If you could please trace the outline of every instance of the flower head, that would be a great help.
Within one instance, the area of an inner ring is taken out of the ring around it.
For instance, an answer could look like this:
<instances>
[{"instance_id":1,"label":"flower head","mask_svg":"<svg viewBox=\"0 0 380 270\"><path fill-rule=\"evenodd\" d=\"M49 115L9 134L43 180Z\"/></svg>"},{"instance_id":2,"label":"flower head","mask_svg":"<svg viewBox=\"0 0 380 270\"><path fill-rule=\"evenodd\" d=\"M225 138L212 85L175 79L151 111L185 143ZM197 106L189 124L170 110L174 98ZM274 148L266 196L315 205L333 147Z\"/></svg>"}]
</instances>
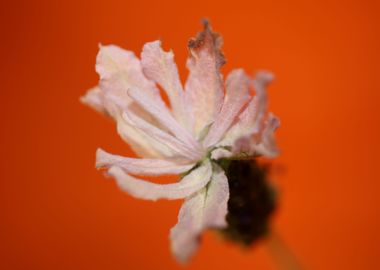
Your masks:
<instances>
[{"instance_id":1,"label":"flower head","mask_svg":"<svg viewBox=\"0 0 380 270\"><path fill-rule=\"evenodd\" d=\"M208 228L225 228L229 193L228 180L224 171L217 161L223 158L237 159L244 158L251 158L261 155L272 157L278 153L274 138L274 131L279 125L278 119L267 112L267 102L266 87L273 78L269 72L258 72L253 80L241 69L232 70L224 83L220 70L225 61L221 51L222 39L218 34L214 33L206 21L203 31L190 41L188 45L190 54L187 63L189 75L183 88L180 81L173 53L163 51L159 40L144 44L140 61L131 51L127 51L113 45L101 46L97 57L96 70L100 77L99 85L89 91L81 100L99 111L111 116L116 121L118 133L141 158L124 157L108 153L101 149L97 149L96 162L97 167L107 169L109 174L115 178L120 188L135 197L149 200L166 199L185 199L179 213L178 222L171 230L170 235L172 251L179 261L187 261L197 248L202 231ZM179 182L161 185L137 178L131 175L154 176L177 174L182 176ZM170 103L169 108L163 100L157 85L165 91Z\"/></svg>"}]
</instances>

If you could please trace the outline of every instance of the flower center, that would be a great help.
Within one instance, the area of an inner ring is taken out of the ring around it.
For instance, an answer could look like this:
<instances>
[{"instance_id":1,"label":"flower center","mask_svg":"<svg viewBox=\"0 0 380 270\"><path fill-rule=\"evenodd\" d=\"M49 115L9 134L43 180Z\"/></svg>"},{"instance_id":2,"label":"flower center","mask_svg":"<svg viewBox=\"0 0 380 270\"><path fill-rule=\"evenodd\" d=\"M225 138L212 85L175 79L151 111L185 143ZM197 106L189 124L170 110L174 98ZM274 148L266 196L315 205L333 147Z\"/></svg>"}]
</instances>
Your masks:
<instances>
[{"instance_id":1,"label":"flower center","mask_svg":"<svg viewBox=\"0 0 380 270\"><path fill-rule=\"evenodd\" d=\"M267 177L268 173L268 169L254 160L230 160L222 159L217 162L224 169L228 179L230 196L228 203L228 213L226 219L229 226L221 231L227 238L233 241L238 242L244 245L250 245L262 236L265 236L269 229L269 220L276 208L276 196L274 188L269 183Z\"/></svg>"}]
</instances>

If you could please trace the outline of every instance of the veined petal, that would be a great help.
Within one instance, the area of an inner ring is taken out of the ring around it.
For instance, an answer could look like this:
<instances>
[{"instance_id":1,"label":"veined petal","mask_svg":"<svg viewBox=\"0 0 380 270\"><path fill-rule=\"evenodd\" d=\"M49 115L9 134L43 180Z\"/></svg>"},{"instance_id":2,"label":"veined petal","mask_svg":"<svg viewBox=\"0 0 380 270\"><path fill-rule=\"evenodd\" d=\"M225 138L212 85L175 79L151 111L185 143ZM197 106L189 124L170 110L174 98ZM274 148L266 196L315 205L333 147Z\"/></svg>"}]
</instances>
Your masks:
<instances>
[{"instance_id":1,"label":"veined petal","mask_svg":"<svg viewBox=\"0 0 380 270\"><path fill-rule=\"evenodd\" d=\"M226 94L222 108L211 127L204 141L204 145L206 148L211 146L217 143L225 134L225 133L231 125L236 117L247 102L249 95L249 78L242 69L238 69L232 71L228 76L226 82Z\"/></svg>"},{"instance_id":2,"label":"veined petal","mask_svg":"<svg viewBox=\"0 0 380 270\"><path fill-rule=\"evenodd\" d=\"M161 124L170 131L173 135L191 148L192 148L194 153L197 153L199 158L201 157L203 151L201 146L189 132L174 119L168 109L163 103L157 102L148 96L143 94L138 88L133 87L128 90L128 94L142 107L154 117Z\"/></svg>"},{"instance_id":3,"label":"veined petal","mask_svg":"<svg viewBox=\"0 0 380 270\"><path fill-rule=\"evenodd\" d=\"M186 114L185 112L183 90L179 77L177 67L174 61L174 55L172 51L166 52L161 48L161 42L157 40L153 42L149 42L144 45L141 55L141 62L144 73L147 77L161 86L168 96L169 98L173 113L176 118L180 123L185 124L186 122Z\"/></svg>"},{"instance_id":4,"label":"veined petal","mask_svg":"<svg viewBox=\"0 0 380 270\"><path fill-rule=\"evenodd\" d=\"M221 36L213 32L207 22L205 22L203 31L199 33L197 37L190 40L189 45L190 55L187 62L187 66L189 70L189 75L185 87L185 97L188 113L192 116L191 123L194 135L198 138L201 132L205 127L213 122L222 105L223 99L223 87L222 76L220 73L220 67L226 62L220 49L222 44L222 40Z\"/></svg>"},{"instance_id":5,"label":"veined petal","mask_svg":"<svg viewBox=\"0 0 380 270\"><path fill-rule=\"evenodd\" d=\"M125 121L120 114L117 114L116 117L117 131L120 136L126 143L130 145L134 152L140 156L146 158L160 158L164 157L169 158L175 156L176 152L172 150L165 145L150 137L140 130L136 128L131 124Z\"/></svg>"},{"instance_id":6,"label":"veined petal","mask_svg":"<svg viewBox=\"0 0 380 270\"><path fill-rule=\"evenodd\" d=\"M188 174L179 182L171 184L157 184L138 179L125 173L121 167L114 166L109 169L108 173L115 178L120 188L134 197L149 200L155 200L163 198L168 199L178 199L187 197L201 189L210 181L212 171L210 161L206 161L201 166L193 170Z\"/></svg>"},{"instance_id":7,"label":"veined petal","mask_svg":"<svg viewBox=\"0 0 380 270\"><path fill-rule=\"evenodd\" d=\"M215 164L213 164L213 174L210 183L208 187L206 198L203 219L203 228L223 228L227 226L226 217L228 211L228 207L227 205L229 197L229 191L228 180L222 168Z\"/></svg>"},{"instance_id":8,"label":"veined petal","mask_svg":"<svg viewBox=\"0 0 380 270\"><path fill-rule=\"evenodd\" d=\"M150 138L130 125L129 125L122 120L120 116L120 109L112 103L110 99L106 100L104 97L104 93L99 87L95 87L87 91L85 95L80 98L81 102L93 108L98 111L107 115L111 114L116 122L118 132L122 139L127 143L128 143L135 153L143 157L173 157L173 152L169 149L163 145L156 141L154 141Z\"/></svg>"},{"instance_id":9,"label":"veined petal","mask_svg":"<svg viewBox=\"0 0 380 270\"><path fill-rule=\"evenodd\" d=\"M100 87L104 93L106 98L113 98L113 102L123 109L131 103L131 100L127 94L127 89L133 86L139 88L145 95L154 96L159 96L159 92L152 81L150 81L143 75L141 64L138 58L134 54L133 52L125 50L115 45L109 45L107 46L101 46L98 55L97 55L96 70L100 77Z\"/></svg>"},{"instance_id":10,"label":"veined petal","mask_svg":"<svg viewBox=\"0 0 380 270\"><path fill-rule=\"evenodd\" d=\"M218 146L233 146L235 143L235 141L241 138L247 138L253 134L259 134L263 131L263 127L264 121L267 111L267 97L266 88L272 79L273 81L273 75L268 72L261 71L257 73L255 78L253 82L256 93L256 96L252 98L243 112L239 115L238 119L227 132L221 142L218 143Z\"/></svg>"},{"instance_id":11,"label":"veined petal","mask_svg":"<svg viewBox=\"0 0 380 270\"><path fill-rule=\"evenodd\" d=\"M212 178L208 185L198 192L187 198L180 210L178 218L178 223L172 228L170 233L171 243L171 248L174 255L179 262L185 263L195 252L199 244L199 237L203 230L207 228L222 228L226 226L227 203L229 198L228 180L223 171L219 166L215 165Z\"/></svg>"},{"instance_id":12,"label":"veined petal","mask_svg":"<svg viewBox=\"0 0 380 270\"><path fill-rule=\"evenodd\" d=\"M200 156L199 153L194 151L191 146L187 145L173 136L165 132L153 125L147 122L133 113L126 111L123 115L123 119L136 128L140 130L152 138L171 149L176 155L181 156L189 160L195 160L193 161L199 160Z\"/></svg>"},{"instance_id":13,"label":"veined petal","mask_svg":"<svg viewBox=\"0 0 380 270\"><path fill-rule=\"evenodd\" d=\"M133 174L152 176L164 175L173 174L180 174L190 170L194 165L194 164L181 165L171 161L160 159L142 159L130 158L117 155L113 155L99 148L96 153L96 165L98 168L105 167L109 167L116 166L122 168L125 172Z\"/></svg>"}]
</instances>

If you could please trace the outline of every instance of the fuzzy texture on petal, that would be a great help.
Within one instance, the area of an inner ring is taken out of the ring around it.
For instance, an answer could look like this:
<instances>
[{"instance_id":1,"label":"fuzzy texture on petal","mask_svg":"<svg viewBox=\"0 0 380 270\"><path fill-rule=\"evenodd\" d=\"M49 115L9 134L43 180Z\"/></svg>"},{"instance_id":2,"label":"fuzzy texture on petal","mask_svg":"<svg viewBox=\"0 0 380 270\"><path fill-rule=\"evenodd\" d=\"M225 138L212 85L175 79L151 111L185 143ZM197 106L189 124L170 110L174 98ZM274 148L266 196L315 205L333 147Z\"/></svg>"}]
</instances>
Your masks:
<instances>
[{"instance_id":1,"label":"fuzzy texture on petal","mask_svg":"<svg viewBox=\"0 0 380 270\"><path fill-rule=\"evenodd\" d=\"M161 159L142 159L130 158L111 154L99 148L96 153L96 166L99 168L117 166L121 168L128 173L140 175L153 176L173 174L180 174L188 171L196 164L190 164L184 165L175 163L174 161L170 161Z\"/></svg>"},{"instance_id":2,"label":"fuzzy texture on petal","mask_svg":"<svg viewBox=\"0 0 380 270\"><path fill-rule=\"evenodd\" d=\"M182 85L179 76L177 67L174 61L174 55L172 51L166 52L161 48L161 42L157 40L153 42L149 42L144 45L141 55L141 61L144 73L147 77L161 86L168 96L171 106L174 115L179 122L185 125L186 123L186 116L184 104L184 95Z\"/></svg>"},{"instance_id":3,"label":"fuzzy texture on petal","mask_svg":"<svg viewBox=\"0 0 380 270\"><path fill-rule=\"evenodd\" d=\"M182 178L180 182L169 184L157 184L138 179L124 172L122 168L115 166L111 167L108 171L109 174L115 178L119 187L124 191L137 198L149 200L166 199L178 199L187 197L201 189L210 181L212 170L211 165L209 161L205 161L200 167L196 168Z\"/></svg>"},{"instance_id":4,"label":"fuzzy texture on petal","mask_svg":"<svg viewBox=\"0 0 380 270\"><path fill-rule=\"evenodd\" d=\"M205 127L213 122L222 105L223 99L223 87L222 76L220 73L220 68L225 62L224 57L220 49L222 44L222 39L220 35L212 31L208 23L205 21L204 29L197 37L190 40L189 45L190 55L187 62L187 66L189 70L189 76L185 85L185 97L188 113L193 117L190 119L193 132L197 138Z\"/></svg>"},{"instance_id":5,"label":"fuzzy texture on petal","mask_svg":"<svg viewBox=\"0 0 380 270\"><path fill-rule=\"evenodd\" d=\"M226 83L226 93L223 105L215 121L212 125L204 141L204 146L209 147L215 144L224 136L226 131L231 125L245 104L246 104L249 97L249 88L250 82L249 78L242 69L238 69L233 71L227 76Z\"/></svg>"},{"instance_id":6,"label":"fuzzy texture on petal","mask_svg":"<svg viewBox=\"0 0 380 270\"><path fill-rule=\"evenodd\" d=\"M228 209L227 204L229 197L229 193L228 180L222 169L218 166L214 164L214 171L212 179L206 187L186 199L180 210L178 218L178 223L172 228L170 233L171 243L171 248L174 255L179 262L186 263L198 248L200 235L202 231L208 228L224 228L227 224L225 219Z\"/></svg>"}]
</instances>

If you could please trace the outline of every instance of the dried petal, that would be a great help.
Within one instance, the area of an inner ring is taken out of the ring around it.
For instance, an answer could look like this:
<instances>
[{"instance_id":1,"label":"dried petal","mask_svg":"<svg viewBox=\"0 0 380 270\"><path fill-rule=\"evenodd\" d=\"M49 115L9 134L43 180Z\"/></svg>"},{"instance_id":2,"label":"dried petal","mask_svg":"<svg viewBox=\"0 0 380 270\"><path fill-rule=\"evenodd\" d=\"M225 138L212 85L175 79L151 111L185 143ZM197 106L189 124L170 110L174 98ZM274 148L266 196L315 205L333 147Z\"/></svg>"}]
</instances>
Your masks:
<instances>
[{"instance_id":1,"label":"dried petal","mask_svg":"<svg viewBox=\"0 0 380 270\"><path fill-rule=\"evenodd\" d=\"M191 119L193 131L198 139L201 131L208 125L214 121L216 116L220 109L223 101L223 87L222 76L220 73L220 68L225 62L224 57L220 50L222 43L222 38L217 34L212 31L207 21L204 26L204 30L195 38L191 39L189 43L190 55L187 62L187 66L190 72L185 87L185 98L189 113L193 118Z\"/></svg>"},{"instance_id":2,"label":"dried petal","mask_svg":"<svg viewBox=\"0 0 380 270\"><path fill-rule=\"evenodd\" d=\"M170 134L166 132L147 122L133 113L127 111L123 114L123 118L126 122L150 137L151 138L163 144L172 150L177 156L181 156L190 160L195 160L195 161L199 160L199 152L194 151L194 149L189 146Z\"/></svg>"},{"instance_id":3,"label":"dried petal","mask_svg":"<svg viewBox=\"0 0 380 270\"><path fill-rule=\"evenodd\" d=\"M174 61L174 55L172 51L166 52L161 48L161 41L155 41L144 44L141 56L141 61L144 73L147 77L161 86L168 96L169 98L173 113L176 118L180 123L185 124L186 122L186 114L184 104L184 95L182 86L179 78L177 66Z\"/></svg>"},{"instance_id":4,"label":"dried petal","mask_svg":"<svg viewBox=\"0 0 380 270\"><path fill-rule=\"evenodd\" d=\"M153 116L157 121L174 135L174 136L193 149L193 152L198 154L199 159L203 155L201 146L188 131L175 120L168 109L163 103L159 102L155 99L151 98L135 87L131 87L128 91L129 96L139 104L143 108Z\"/></svg>"},{"instance_id":5,"label":"dried petal","mask_svg":"<svg viewBox=\"0 0 380 270\"><path fill-rule=\"evenodd\" d=\"M173 253L179 262L186 263L196 250L199 244L199 238L202 231L208 228L224 228L227 224L225 219L227 212L227 204L229 196L228 180L223 171L220 167L216 165L210 183L204 188L186 199L180 210L178 218L178 222L171 230L170 236L171 240L171 248Z\"/></svg>"},{"instance_id":6,"label":"dried petal","mask_svg":"<svg viewBox=\"0 0 380 270\"><path fill-rule=\"evenodd\" d=\"M210 181L212 171L210 161L205 161L201 166L193 170L188 174L179 182L171 184L157 184L138 179L125 173L121 167L114 166L109 169L108 173L115 178L120 188L134 197L149 200L155 200L163 198L168 199L178 199L187 197L201 189Z\"/></svg>"},{"instance_id":7,"label":"dried petal","mask_svg":"<svg viewBox=\"0 0 380 270\"><path fill-rule=\"evenodd\" d=\"M135 158L129 158L111 154L99 148L96 152L96 167L100 168L104 167L108 167L116 166L122 168L125 172L133 174L144 175L151 175L180 174L188 171L195 165L193 164L182 165L172 161L161 159L149 159L145 158L141 159Z\"/></svg>"},{"instance_id":8,"label":"dried petal","mask_svg":"<svg viewBox=\"0 0 380 270\"><path fill-rule=\"evenodd\" d=\"M226 82L226 94L222 108L211 127L209 132L206 137L204 141L204 146L209 147L217 143L221 139L243 107L246 104L249 97L249 84L250 82L248 77L242 69L238 69L232 71L228 76Z\"/></svg>"}]
</instances>

